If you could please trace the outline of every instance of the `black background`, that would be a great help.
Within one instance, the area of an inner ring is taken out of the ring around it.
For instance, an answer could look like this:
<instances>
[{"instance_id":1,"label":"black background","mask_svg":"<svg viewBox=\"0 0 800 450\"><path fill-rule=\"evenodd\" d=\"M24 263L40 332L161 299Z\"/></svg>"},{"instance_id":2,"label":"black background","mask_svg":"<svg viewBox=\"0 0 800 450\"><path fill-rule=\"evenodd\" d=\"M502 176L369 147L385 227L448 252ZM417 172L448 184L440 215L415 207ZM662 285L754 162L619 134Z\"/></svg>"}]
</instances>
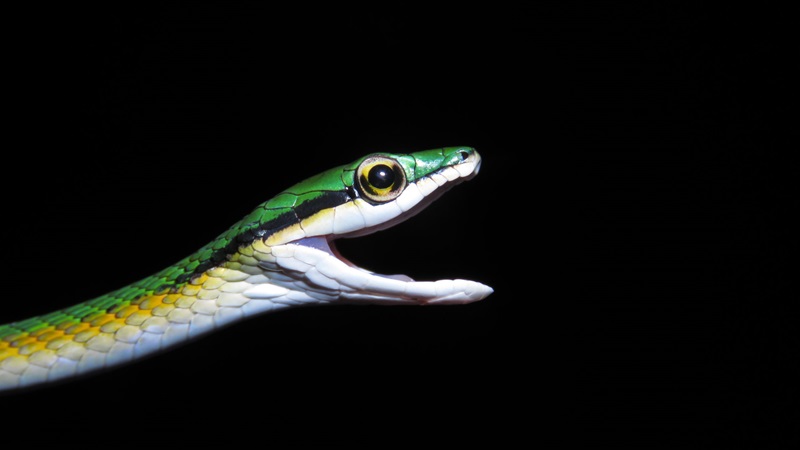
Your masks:
<instances>
[{"instance_id":1,"label":"black background","mask_svg":"<svg viewBox=\"0 0 800 450\"><path fill-rule=\"evenodd\" d=\"M260 440L407 442L512 439L526 444L632 442L642 445L707 445L723 442L776 443L797 424L796 326L785 294L789 272L779 261L795 243L775 231L781 215L797 206L783 197L786 186L776 124L785 111L769 104L783 95L783 30L775 20L781 12L638 2L634 5L564 3L526 8L411 10L401 7L291 11L264 6L38 11L18 16L4 63L7 125L4 161L6 280L0 322L14 321L82 301L151 274L197 249L266 199L300 179L374 151L406 152L452 145L475 146L485 159L481 175L453 190L418 217L391 230L339 244L349 258L373 270L428 279L461 277L486 282L497 291L484 301L463 307L323 307L292 310L248 320L174 351L98 376L0 399L11 428L48 424L28 439L80 442L99 436L131 441L221 441L243 436Z\"/></svg>"}]
</instances>

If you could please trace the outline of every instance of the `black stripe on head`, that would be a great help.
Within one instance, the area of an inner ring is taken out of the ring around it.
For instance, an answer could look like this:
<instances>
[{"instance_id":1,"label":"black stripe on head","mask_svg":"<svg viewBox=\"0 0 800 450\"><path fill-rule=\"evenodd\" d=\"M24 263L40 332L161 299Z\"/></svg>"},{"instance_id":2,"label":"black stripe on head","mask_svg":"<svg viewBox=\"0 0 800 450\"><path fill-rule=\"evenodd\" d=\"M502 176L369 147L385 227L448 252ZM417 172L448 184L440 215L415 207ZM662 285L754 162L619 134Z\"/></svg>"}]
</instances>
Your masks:
<instances>
[{"instance_id":1,"label":"black stripe on head","mask_svg":"<svg viewBox=\"0 0 800 450\"><path fill-rule=\"evenodd\" d=\"M262 224L255 228L244 230L233 238L227 245L215 251L204 261L199 264L192 272L183 274L176 278L176 283L183 283L226 261L230 255L236 253L240 247L251 244L255 239L264 239L281 230L298 223L302 220L311 216L325 209L332 208L350 201L350 197L346 191L321 191L320 195L293 207L291 212L284 213Z\"/></svg>"},{"instance_id":2,"label":"black stripe on head","mask_svg":"<svg viewBox=\"0 0 800 450\"><path fill-rule=\"evenodd\" d=\"M332 208L350 201L350 198L346 191L322 191L321 195L312 199L306 201L301 204L294 207L294 211L300 220L307 218L322 210Z\"/></svg>"}]
</instances>

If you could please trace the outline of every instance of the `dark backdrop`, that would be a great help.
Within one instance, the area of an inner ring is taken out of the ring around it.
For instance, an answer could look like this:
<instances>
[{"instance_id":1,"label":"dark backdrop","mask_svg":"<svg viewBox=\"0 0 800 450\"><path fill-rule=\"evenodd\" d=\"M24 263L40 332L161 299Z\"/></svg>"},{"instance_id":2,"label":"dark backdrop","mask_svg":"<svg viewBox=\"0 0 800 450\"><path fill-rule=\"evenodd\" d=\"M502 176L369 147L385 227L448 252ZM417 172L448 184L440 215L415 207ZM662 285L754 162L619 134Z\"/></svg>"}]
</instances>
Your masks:
<instances>
[{"instance_id":1,"label":"dark backdrop","mask_svg":"<svg viewBox=\"0 0 800 450\"><path fill-rule=\"evenodd\" d=\"M778 411L795 403L797 342L782 291L789 273L778 261L790 243L774 232L777 217L797 204L776 202L784 187L775 169L784 165L771 124L783 113L765 103L782 93L781 32L768 11L729 10L689 5L600 5L594 2L523 9L373 10L316 9L293 11L264 7L50 10L19 16L4 62L7 132L4 159L6 276L0 322L18 320L91 298L155 272L200 247L261 202L300 179L375 150L401 152L455 145L475 146L485 159L480 177L453 190L421 215L394 229L339 245L349 258L373 270L430 279L460 277L484 281L497 291L483 302L461 307L319 307L280 312L238 324L174 351L96 377L0 399L2 414L35 418L19 425L46 424L48 431L26 436L79 442L96 434L126 440L225 440L233 436L320 441L414 442L425 439L512 439L545 444L575 440L700 445L731 440L778 441L798 417Z\"/></svg>"}]
</instances>

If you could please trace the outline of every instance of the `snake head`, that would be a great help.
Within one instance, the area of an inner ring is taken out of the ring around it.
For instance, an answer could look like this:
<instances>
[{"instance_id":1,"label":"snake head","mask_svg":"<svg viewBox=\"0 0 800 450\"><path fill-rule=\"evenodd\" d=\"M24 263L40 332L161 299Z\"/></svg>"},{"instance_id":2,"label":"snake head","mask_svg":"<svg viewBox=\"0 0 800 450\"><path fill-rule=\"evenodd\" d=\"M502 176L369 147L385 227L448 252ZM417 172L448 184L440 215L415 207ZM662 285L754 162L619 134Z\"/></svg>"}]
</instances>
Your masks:
<instances>
[{"instance_id":1,"label":"snake head","mask_svg":"<svg viewBox=\"0 0 800 450\"><path fill-rule=\"evenodd\" d=\"M281 193L273 207L290 207L297 219L281 229L265 233L264 238L253 243L260 267L265 270L270 282L288 290L298 301L398 304L462 304L481 300L493 292L491 288L478 282L463 279L428 281L417 281L405 275L383 275L361 268L341 255L334 244L337 239L362 236L391 227L414 216L455 185L472 178L480 171L481 158L477 151L468 147L451 147L408 154L376 153L310 178Z\"/></svg>"}]
</instances>

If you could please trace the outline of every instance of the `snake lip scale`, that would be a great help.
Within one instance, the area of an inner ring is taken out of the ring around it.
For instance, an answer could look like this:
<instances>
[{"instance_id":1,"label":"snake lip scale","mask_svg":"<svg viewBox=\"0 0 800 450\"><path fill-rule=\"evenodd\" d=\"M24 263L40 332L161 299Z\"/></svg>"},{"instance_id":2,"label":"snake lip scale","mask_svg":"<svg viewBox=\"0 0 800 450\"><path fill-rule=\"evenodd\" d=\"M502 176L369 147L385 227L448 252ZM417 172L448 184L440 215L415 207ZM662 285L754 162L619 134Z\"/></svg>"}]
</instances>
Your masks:
<instances>
[{"instance_id":1,"label":"snake lip scale","mask_svg":"<svg viewBox=\"0 0 800 450\"><path fill-rule=\"evenodd\" d=\"M449 147L406 154L374 153L299 182L256 207L254 211L198 251L158 273L110 293L55 312L0 326L0 391L50 384L134 361L175 346L248 317L293 306L346 303L439 305L472 303L492 294L492 288L472 280L417 281L405 275L381 275L360 267L343 257L336 248L335 239L363 236L393 226L416 215L452 187L475 176L481 167L481 156L471 147ZM424 237L402 245L424 245L428 242Z\"/></svg>"}]
</instances>

